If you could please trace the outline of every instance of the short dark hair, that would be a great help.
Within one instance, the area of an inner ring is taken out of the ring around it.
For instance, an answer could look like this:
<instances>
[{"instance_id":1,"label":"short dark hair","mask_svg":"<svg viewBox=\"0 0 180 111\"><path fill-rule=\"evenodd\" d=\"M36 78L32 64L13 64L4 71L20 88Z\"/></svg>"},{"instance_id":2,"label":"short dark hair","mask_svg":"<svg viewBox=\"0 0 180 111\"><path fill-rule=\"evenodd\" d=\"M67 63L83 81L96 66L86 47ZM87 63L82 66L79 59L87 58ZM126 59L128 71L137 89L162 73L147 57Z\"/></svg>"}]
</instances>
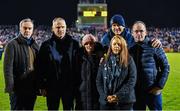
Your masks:
<instances>
[{"instance_id":1,"label":"short dark hair","mask_svg":"<svg viewBox=\"0 0 180 111\"><path fill-rule=\"evenodd\" d=\"M139 24L139 23L144 25L146 29L146 24L142 21L135 21L133 24L131 30L135 24Z\"/></svg>"}]
</instances>

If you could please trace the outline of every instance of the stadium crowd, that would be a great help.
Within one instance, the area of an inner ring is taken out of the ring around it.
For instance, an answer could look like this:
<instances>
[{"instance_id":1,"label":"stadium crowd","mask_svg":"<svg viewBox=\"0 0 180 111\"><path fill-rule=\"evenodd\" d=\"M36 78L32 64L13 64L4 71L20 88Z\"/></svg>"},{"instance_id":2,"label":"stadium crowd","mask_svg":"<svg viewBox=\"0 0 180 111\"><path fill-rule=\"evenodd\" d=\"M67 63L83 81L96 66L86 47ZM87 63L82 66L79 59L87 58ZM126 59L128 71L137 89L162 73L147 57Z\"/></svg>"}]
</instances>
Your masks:
<instances>
[{"instance_id":1,"label":"stadium crowd","mask_svg":"<svg viewBox=\"0 0 180 111\"><path fill-rule=\"evenodd\" d=\"M180 28L163 28L149 27L148 29L148 33L149 37L154 37L159 39L162 43L162 45L165 51L168 52L180 52ZM16 25L0 25L0 46L1 48L4 47L7 42L12 39L18 35L18 26ZM91 33L96 36L99 41L107 29L102 30L102 29L97 30L93 27L89 27L91 28L86 28L79 30L76 28L70 28L66 31L71 35L78 41L80 41L85 34ZM36 26L33 36L40 47L42 43L43 42L49 38L52 36L50 35L52 35L50 26L47 26L41 25L37 27Z\"/></svg>"}]
</instances>

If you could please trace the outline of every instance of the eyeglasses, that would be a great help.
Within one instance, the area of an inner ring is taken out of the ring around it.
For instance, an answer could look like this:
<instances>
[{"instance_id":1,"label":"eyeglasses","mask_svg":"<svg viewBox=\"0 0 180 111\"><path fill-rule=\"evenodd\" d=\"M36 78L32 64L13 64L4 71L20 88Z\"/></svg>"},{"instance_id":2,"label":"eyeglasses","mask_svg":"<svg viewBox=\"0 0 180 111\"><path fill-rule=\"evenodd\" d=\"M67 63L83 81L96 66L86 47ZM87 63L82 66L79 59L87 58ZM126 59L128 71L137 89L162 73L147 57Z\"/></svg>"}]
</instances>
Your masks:
<instances>
[{"instance_id":1,"label":"eyeglasses","mask_svg":"<svg viewBox=\"0 0 180 111\"><path fill-rule=\"evenodd\" d=\"M136 33L140 32L141 33L145 31L143 30L137 30L133 31Z\"/></svg>"}]
</instances>

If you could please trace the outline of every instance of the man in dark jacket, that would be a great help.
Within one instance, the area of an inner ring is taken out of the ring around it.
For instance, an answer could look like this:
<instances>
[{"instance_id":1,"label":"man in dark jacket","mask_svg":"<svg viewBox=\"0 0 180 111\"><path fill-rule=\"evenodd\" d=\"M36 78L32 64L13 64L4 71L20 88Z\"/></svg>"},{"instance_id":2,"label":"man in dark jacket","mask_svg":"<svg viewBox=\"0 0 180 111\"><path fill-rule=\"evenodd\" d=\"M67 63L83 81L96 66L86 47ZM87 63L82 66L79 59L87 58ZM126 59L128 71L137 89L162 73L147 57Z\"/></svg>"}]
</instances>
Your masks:
<instances>
[{"instance_id":1,"label":"man in dark jacket","mask_svg":"<svg viewBox=\"0 0 180 111\"><path fill-rule=\"evenodd\" d=\"M4 67L5 87L5 92L9 93L10 97L10 100L11 110L33 110L36 98L36 90L35 83L36 83L35 79L34 62L39 48L32 37L33 30L34 24L33 26L33 22L31 19L27 18L22 20L19 25L20 27L20 33L17 38L14 39L10 41L7 45L5 50L4 63Z\"/></svg>"},{"instance_id":2,"label":"man in dark jacket","mask_svg":"<svg viewBox=\"0 0 180 111\"><path fill-rule=\"evenodd\" d=\"M129 48L134 45L135 41L134 43L134 39L131 34L130 29L126 27L124 18L120 15L117 14L113 16L110 21L110 25L111 27L107 33L102 37L101 42L105 49L107 50L109 46L111 40L114 35L119 35L121 36L126 40L128 47ZM155 47L159 47L161 46L161 42L157 39L153 39L151 40L152 42L152 46Z\"/></svg>"},{"instance_id":3,"label":"man in dark jacket","mask_svg":"<svg viewBox=\"0 0 180 111\"><path fill-rule=\"evenodd\" d=\"M130 48L130 52L133 57L134 60L137 68L137 81L135 89L136 93L136 102L134 105L134 109L137 110L144 110L146 109L146 105L148 106L150 110L162 110L162 97L161 92L167 80L169 72L169 66L167 58L162 48L154 48L151 46L151 42L147 36L146 26L142 21L138 21L136 22L135 22L132 28L132 34L136 43L133 47Z\"/></svg>"},{"instance_id":4,"label":"man in dark jacket","mask_svg":"<svg viewBox=\"0 0 180 111\"><path fill-rule=\"evenodd\" d=\"M38 62L37 68L38 72L39 83L39 87L41 90L41 94L47 97L47 102L48 110L58 110L59 108L60 98L62 99L63 107L64 110L69 110L73 109L73 101L74 97L78 90L78 86L80 83L80 73L78 73L78 57L79 43L73 39L72 38L71 36L66 34L66 23L64 19L59 17L58 17L53 20L52 27L53 34L51 38L43 43L40 49L37 60Z\"/></svg>"}]
</instances>

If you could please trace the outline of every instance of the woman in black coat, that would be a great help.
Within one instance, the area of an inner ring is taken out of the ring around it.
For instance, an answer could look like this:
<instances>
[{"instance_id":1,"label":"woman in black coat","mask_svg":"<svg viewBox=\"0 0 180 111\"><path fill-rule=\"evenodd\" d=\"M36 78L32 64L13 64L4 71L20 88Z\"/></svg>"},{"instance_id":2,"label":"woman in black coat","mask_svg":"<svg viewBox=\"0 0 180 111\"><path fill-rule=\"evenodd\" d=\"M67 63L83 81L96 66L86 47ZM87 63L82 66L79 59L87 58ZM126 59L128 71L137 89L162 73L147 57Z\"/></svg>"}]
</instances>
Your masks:
<instances>
[{"instance_id":1,"label":"woman in black coat","mask_svg":"<svg viewBox=\"0 0 180 111\"><path fill-rule=\"evenodd\" d=\"M103 62L99 68L96 82L98 91L100 96L99 100L100 102L100 109L105 110L132 110L133 108L133 104L135 101L135 97L134 88L136 81L136 68L134 62L132 58L128 53L127 45L123 37L119 36L114 36L111 41L110 43L110 47L105 58Z\"/></svg>"},{"instance_id":2,"label":"woman in black coat","mask_svg":"<svg viewBox=\"0 0 180 111\"><path fill-rule=\"evenodd\" d=\"M81 97L82 109L85 110L98 110L99 108L99 100L98 102L99 95L97 91L96 84L96 78L100 60L103 55L103 48L101 44L97 42L94 36L90 34L88 34L84 36L82 40L82 58L81 77L82 81L80 87Z\"/></svg>"}]
</instances>

